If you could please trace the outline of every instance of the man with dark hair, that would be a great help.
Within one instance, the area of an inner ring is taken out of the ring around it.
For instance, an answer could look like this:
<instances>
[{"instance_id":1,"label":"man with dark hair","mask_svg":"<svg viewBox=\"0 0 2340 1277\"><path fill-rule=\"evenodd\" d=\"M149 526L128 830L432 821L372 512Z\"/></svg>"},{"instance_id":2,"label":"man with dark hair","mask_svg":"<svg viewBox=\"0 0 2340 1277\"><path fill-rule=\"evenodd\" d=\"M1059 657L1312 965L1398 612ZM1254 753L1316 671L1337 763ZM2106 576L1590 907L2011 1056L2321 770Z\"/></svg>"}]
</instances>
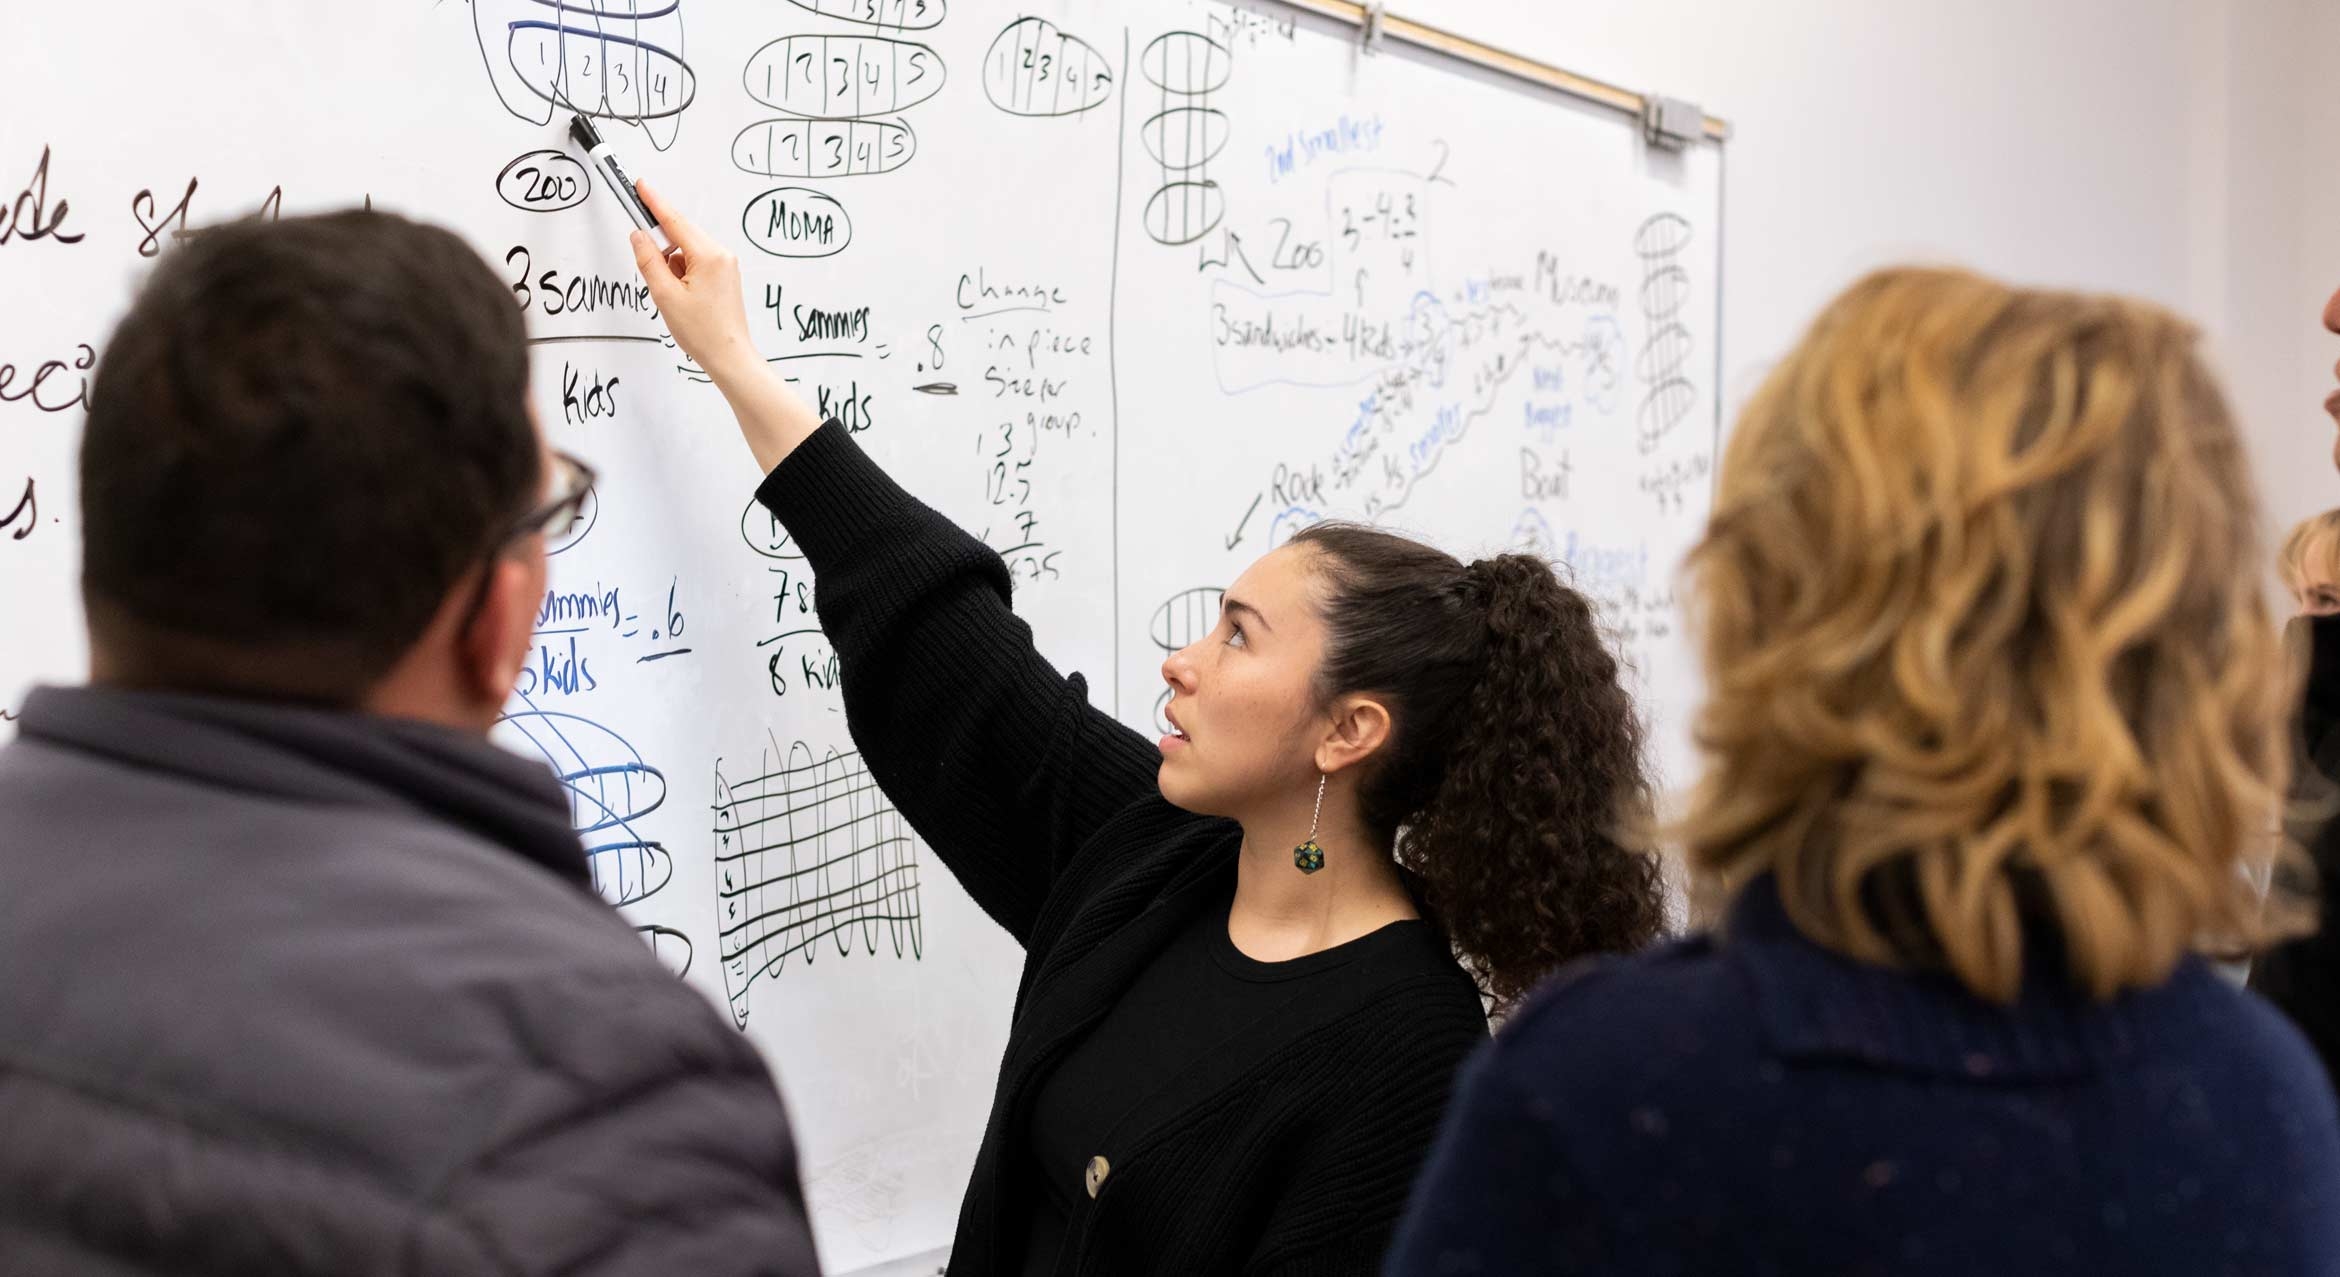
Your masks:
<instances>
[{"instance_id":1,"label":"man with dark hair","mask_svg":"<svg viewBox=\"0 0 2340 1277\"><path fill-rule=\"evenodd\" d=\"M499 280L455 235L382 213L348 212L216 228L163 261L114 335L96 374L80 468L92 685L33 691L0 761L0 1248L8 1272L813 1274L815 1268L791 1140L771 1078L754 1051L594 896L562 788L548 772L485 741L526 659L546 577L545 536L577 513L591 472L547 450L527 403L528 354L519 313Z\"/></svg>"}]
</instances>

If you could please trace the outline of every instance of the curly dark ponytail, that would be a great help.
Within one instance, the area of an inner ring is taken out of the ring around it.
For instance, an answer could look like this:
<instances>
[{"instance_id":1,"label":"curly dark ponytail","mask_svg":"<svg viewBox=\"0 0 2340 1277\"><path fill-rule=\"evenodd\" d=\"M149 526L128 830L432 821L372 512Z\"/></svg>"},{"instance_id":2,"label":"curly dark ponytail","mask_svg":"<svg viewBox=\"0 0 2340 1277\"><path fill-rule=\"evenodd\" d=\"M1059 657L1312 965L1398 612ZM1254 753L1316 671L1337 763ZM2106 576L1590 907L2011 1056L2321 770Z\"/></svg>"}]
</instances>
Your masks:
<instances>
[{"instance_id":1,"label":"curly dark ponytail","mask_svg":"<svg viewBox=\"0 0 2340 1277\"><path fill-rule=\"evenodd\" d=\"M1537 557L1509 553L1466 566L1438 550L1384 531L1327 522L1300 532L1293 540L1320 552L1317 568L1326 581L1327 654L1318 678L1321 696L1368 690L1390 699L1392 741L1360 787L1364 819L1378 830L1398 834L1398 864L1434 922L1444 929L1483 990L1501 1009L1565 962L1589 953L1631 951L1657 938L1664 926L1663 888L1655 856L1627 843L1649 804L1638 719L1589 604Z\"/></svg>"}]
</instances>

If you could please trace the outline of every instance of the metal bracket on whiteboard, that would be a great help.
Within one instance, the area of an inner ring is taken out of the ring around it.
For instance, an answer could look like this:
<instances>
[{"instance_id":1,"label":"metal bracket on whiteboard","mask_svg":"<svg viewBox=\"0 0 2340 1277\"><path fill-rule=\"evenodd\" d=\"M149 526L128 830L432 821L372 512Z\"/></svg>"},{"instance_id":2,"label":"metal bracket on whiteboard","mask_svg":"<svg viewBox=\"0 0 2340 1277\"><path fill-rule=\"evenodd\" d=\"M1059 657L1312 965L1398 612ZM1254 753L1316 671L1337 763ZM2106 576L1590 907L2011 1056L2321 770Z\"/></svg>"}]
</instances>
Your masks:
<instances>
[{"instance_id":1,"label":"metal bracket on whiteboard","mask_svg":"<svg viewBox=\"0 0 2340 1277\"><path fill-rule=\"evenodd\" d=\"M1640 118L1645 142L1651 146L1670 151L1678 151L1701 139L1705 131L1705 116L1696 103L1652 93L1643 95Z\"/></svg>"},{"instance_id":2,"label":"metal bracket on whiteboard","mask_svg":"<svg viewBox=\"0 0 2340 1277\"><path fill-rule=\"evenodd\" d=\"M1384 37L1385 22L1387 15L1387 0L1368 0L1363 6L1362 20L1359 26L1359 45L1361 52L1369 54L1378 52Z\"/></svg>"}]
</instances>

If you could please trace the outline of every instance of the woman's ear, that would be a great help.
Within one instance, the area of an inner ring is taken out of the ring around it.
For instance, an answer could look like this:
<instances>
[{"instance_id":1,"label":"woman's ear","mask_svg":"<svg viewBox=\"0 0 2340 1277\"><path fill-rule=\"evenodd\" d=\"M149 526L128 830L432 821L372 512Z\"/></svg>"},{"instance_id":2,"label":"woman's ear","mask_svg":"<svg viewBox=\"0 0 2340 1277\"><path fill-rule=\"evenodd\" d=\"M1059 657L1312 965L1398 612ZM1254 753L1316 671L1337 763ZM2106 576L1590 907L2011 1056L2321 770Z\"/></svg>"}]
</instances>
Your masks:
<instances>
[{"instance_id":1,"label":"woman's ear","mask_svg":"<svg viewBox=\"0 0 2340 1277\"><path fill-rule=\"evenodd\" d=\"M1359 693L1337 699L1334 704L1328 727L1316 750L1315 763L1320 773L1329 775L1364 761L1387 743L1391 726L1390 713L1379 700Z\"/></svg>"}]
</instances>

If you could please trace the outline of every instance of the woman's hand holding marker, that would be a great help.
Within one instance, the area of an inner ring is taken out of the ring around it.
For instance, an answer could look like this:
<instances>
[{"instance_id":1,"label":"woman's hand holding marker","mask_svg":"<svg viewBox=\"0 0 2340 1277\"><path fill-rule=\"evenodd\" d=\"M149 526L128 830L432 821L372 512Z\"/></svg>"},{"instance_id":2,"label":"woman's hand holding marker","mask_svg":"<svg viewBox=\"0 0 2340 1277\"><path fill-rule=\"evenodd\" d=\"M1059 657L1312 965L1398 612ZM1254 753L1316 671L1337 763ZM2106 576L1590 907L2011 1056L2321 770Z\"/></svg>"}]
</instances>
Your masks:
<instances>
[{"instance_id":1,"label":"woman's hand holding marker","mask_svg":"<svg viewBox=\"0 0 2340 1277\"><path fill-rule=\"evenodd\" d=\"M678 250L674 257L664 256L651 235L637 228L629 235L636 263L664 322L684 353L708 374L729 402L762 470L769 472L822 423L809 407L772 371L750 338L737 257L667 202L648 182L635 182L637 193Z\"/></svg>"},{"instance_id":2,"label":"woman's hand holding marker","mask_svg":"<svg viewBox=\"0 0 2340 1277\"><path fill-rule=\"evenodd\" d=\"M684 352L712 375L718 374L718 365L755 352L749 339L736 257L687 218L672 209L648 182L640 181L635 188L680 251L668 260L648 233L637 228L629 236L636 262L666 323Z\"/></svg>"}]
</instances>

